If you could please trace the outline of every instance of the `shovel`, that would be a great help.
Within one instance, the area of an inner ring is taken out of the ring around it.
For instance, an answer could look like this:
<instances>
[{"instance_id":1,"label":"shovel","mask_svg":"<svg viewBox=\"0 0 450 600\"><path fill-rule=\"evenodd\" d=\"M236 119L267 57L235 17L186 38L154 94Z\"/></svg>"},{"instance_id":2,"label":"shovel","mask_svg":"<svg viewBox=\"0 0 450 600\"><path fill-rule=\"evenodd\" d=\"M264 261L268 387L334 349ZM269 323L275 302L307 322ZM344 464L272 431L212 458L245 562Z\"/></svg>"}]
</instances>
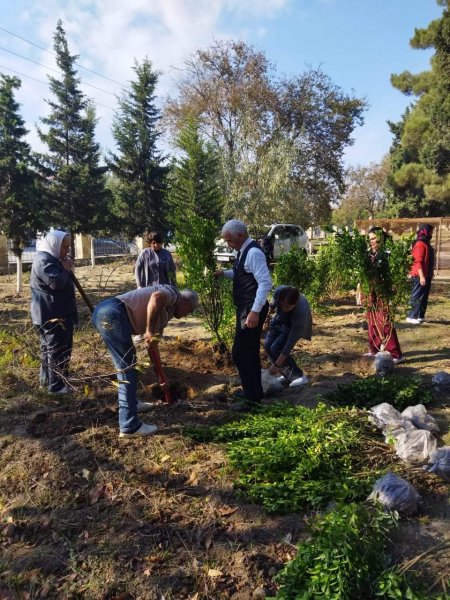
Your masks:
<instances>
[{"instance_id":1,"label":"shovel","mask_svg":"<svg viewBox=\"0 0 450 600\"><path fill-rule=\"evenodd\" d=\"M163 390L165 402L169 404L173 403L170 392L167 378L164 372L161 362L158 346L156 345L151 348L148 348L148 352L150 360L155 370L158 379L158 383L162 390ZM92 314L94 310L94 306L87 295L73 271L70 271L70 276L75 286Z\"/></svg>"}]
</instances>

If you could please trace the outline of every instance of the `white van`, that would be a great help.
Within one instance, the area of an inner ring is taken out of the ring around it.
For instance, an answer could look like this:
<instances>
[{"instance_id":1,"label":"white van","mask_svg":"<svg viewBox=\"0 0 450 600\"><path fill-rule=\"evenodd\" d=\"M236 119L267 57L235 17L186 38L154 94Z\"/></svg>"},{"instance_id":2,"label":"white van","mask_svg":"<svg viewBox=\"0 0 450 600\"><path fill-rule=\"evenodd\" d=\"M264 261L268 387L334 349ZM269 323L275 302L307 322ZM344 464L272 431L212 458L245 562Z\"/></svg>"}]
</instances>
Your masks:
<instances>
[{"instance_id":1,"label":"white van","mask_svg":"<svg viewBox=\"0 0 450 600\"><path fill-rule=\"evenodd\" d=\"M306 252L308 243L308 239L306 234L301 226L293 224L273 224L266 226L267 230L263 237L259 240L261 247L265 246L266 250L271 246L272 250L271 261L276 259L283 254L288 252L295 247L302 249ZM217 242L214 254L218 262L226 263L235 261L237 252L229 248L224 240L220 238Z\"/></svg>"}]
</instances>

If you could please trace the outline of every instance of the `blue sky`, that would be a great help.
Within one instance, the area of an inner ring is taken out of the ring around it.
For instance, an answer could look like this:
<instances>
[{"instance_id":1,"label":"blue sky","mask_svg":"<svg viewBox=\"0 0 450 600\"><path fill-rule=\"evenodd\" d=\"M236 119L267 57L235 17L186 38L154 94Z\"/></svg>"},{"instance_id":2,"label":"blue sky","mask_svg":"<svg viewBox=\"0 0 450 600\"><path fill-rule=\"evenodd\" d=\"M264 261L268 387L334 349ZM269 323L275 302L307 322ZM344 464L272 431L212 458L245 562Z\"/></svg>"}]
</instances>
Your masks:
<instances>
[{"instance_id":1,"label":"blue sky","mask_svg":"<svg viewBox=\"0 0 450 600\"><path fill-rule=\"evenodd\" d=\"M52 98L46 83L48 67L55 68L52 40L58 18L62 18L71 53L80 54L79 63L108 78L80 69L79 74L83 81L102 90L83 86L86 94L97 102L97 137L104 150L114 147L110 129L116 103L115 96L122 88L111 80L125 84L133 77L132 66L135 58L141 60L147 55L161 74L157 93L162 99L172 91L185 59L197 49L206 47L217 39L243 39L265 53L280 75L299 74L309 67L320 68L341 88L367 100L369 107L365 115L365 124L354 131L355 144L346 151L345 162L349 165L364 165L381 160L390 147L391 137L386 121L399 119L410 100L390 85L390 74L409 70L414 73L428 69L431 52L413 49L408 45L415 28L425 27L443 12L434 0L43 0L38 3L27 0L0 2L0 72L22 78L22 87L17 96L33 148L39 148L35 125L49 111L44 98ZM47 50L42 50L15 36L11 32Z\"/></svg>"}]
</instances>

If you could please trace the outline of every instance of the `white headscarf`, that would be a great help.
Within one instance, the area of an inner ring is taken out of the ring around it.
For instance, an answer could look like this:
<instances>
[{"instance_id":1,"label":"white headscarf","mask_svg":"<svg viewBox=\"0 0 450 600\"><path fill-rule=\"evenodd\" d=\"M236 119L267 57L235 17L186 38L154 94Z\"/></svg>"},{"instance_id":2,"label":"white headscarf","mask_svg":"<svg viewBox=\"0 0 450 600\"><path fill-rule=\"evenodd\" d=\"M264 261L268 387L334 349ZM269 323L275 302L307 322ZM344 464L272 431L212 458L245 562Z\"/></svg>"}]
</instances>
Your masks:
<instances>
[{"instance_id":1,"label":"white headscarf","mask_svg":"<svg viewBox=\"0 0 450 600\"><path fill-rule=\"evenodd\" d=\"M40 240L37 246L38 251L46 252L50 254L54 257L59 260L60 256L61 245L64 238L69 235L68 232L57 230L52 230L43 237Z\"/></svg>"}]
</instances>

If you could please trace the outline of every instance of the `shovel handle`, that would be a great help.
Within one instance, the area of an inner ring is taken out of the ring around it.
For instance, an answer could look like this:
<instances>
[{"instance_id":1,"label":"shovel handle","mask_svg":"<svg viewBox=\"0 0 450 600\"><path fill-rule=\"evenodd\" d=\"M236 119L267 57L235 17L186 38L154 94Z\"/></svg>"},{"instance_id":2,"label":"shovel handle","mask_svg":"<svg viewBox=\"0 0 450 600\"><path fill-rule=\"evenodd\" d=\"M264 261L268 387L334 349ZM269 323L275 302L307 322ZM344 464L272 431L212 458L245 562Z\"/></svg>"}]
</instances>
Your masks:
<instances>
[{"instance_id":1,"label":"shovel handle","mask_svg":"<svg viewBox=\"0 0 450 600\"><path fill-rule=\"evenodd\" d=\"M94 307L92 303L88 297L86 293L82 287L79 281L73 272L74 271L70 271L69 273L72 280L75 286L89 309L91 314L93 313L94 309Z\"/></svg>"},{"instance_id":2,"label":"shovel handle","mask_svg":"<svg viewBox=\"0 0 450 600\"><path fill-rule=\"evenodd\" d=\"M149 357L155 369L159 382L160 387L163 390L165 402L172 405L173 401L170 392L167 380L161 363L159 351L157 346L152 347L148 347L148 351Z\"/></svg>"}]
</instances>

